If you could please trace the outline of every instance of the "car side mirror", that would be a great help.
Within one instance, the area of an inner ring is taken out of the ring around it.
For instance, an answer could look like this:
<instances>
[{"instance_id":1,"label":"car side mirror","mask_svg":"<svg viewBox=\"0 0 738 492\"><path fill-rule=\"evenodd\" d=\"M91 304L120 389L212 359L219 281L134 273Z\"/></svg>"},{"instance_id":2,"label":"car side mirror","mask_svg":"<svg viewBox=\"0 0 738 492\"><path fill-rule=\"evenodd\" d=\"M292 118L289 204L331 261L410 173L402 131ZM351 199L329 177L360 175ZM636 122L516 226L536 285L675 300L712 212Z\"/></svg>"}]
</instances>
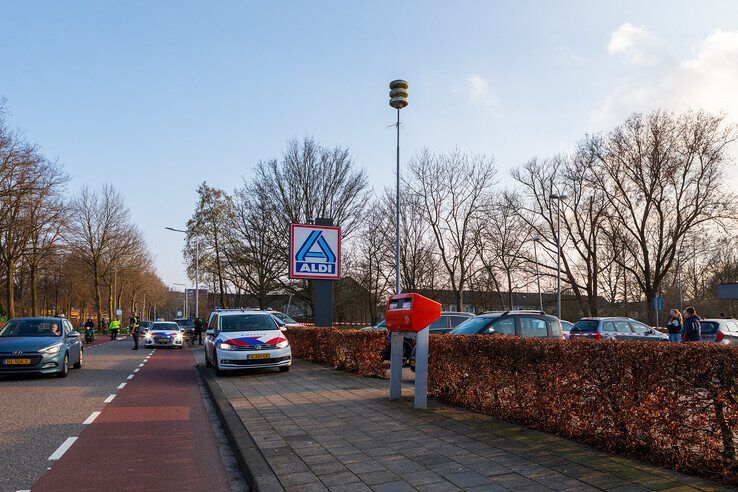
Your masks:
<instances>
[{"instance_id":1,"label":"car side mirror","mask_svg":"<svg viewBox=\"0 0 738 492\"><path fill-rule=\"evenodd\" d=\"M283 332L286 332L287 331L287 327L285 326L279 326L279 330Z\"/></svg>"},{"instance_id":2,"label":"car side mirror","mask_svg":"<svg viewBox=\"0 0 738 492\"><path fill-rule=\"evenodd\" d=\"M71 331L70 336L71 336L75 338L79 338L80 337L80 333L76 331L72 332Z\"/></svg>"}]
</instances>

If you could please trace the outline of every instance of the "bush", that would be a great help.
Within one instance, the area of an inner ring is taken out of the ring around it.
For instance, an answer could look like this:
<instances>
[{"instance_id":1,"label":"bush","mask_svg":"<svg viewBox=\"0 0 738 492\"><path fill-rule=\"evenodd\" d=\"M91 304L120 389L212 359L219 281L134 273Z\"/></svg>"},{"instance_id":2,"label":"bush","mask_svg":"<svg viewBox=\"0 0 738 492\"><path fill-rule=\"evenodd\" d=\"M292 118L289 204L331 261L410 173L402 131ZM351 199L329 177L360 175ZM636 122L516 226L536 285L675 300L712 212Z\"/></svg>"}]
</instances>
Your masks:
<instances>
[{"instance_id":1,"label":"bush","mask_svg":"<svg viewBox=\"0 0 738 492\"><path fill-rule=\"evenodd\" d=\"M289 328L286 334L292 348L293 356L314 362L329 364L335 368L357 373L364 376L383 377L386 372L382 364L381 352L386 345L386 332L376 331L347 330L343 329L306 327L307 328Z\"/></svg>"},{"instance_id":2,"label":"bush","mask_svg":"<svg viewBox=\"0 0 738 492\"><path fill-rule=\"evenodd\" d=\"M585 442L609 451L624 453L684 471L735 482L738 478L735 437L738 426L738 403L736 399L738 372L738 349L716 344L679 344L632 342L564 341L502 337L433 335L430 343L429 394L445 402Z\"/></svg>"}]
</instances>

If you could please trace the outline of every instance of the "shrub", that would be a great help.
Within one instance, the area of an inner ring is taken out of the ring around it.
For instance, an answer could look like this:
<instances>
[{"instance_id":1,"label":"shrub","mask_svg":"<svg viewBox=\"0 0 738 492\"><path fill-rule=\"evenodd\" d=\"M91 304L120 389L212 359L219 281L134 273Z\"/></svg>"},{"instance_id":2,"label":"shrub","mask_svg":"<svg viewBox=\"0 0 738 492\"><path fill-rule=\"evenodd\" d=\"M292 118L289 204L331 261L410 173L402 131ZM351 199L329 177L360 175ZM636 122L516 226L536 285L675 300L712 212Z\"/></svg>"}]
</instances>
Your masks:
<instances>
[{"instance_id":1,"label":"shrub","mask_svg":"<svg viewBox=\"0 0 738 492\"><path fill-rule=\"evenodd\" d=\"M603 342L584 340L565 341L476 336L430 336L429 394L445 402L585 442L609 451L624 453L685 471L736 482L738 478L738 463L736 457L735 434L738 429L738 403L736 399L738 372L738 349L716 344L677 344L642 342Z\"/></svg>"},{"instance_id":2,"label":"shrub","mask_svg":"<svg viewBox=\"0 0 738 492\"><path fill-rule=\"evenodd\" d=\"M364 331L354 329L348 330L343 329L306 327L307 328L290 328L286 334L292 348L293 356L314 362L329 364L335 368L357 373L364 376L383 377L386 372L382 364L381 352L385 346L386 340L386 332L368 330Z\"/></svg>"}]
</instances>

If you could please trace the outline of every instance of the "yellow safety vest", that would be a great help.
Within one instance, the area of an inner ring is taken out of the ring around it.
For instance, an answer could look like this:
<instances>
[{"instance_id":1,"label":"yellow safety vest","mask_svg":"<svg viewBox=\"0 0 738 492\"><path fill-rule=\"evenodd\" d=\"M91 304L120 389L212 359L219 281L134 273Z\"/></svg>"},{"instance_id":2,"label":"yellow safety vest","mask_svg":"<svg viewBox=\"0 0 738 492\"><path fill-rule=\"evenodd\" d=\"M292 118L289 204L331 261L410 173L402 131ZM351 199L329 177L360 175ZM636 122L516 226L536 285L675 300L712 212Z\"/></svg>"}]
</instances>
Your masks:
<instances>
[{"instance_id":1,"label":"yellow safety vest","mask_svg":"<svg viewBox=\"0 0 738 492\"><path fill-rule=\"evenodd\" d=\"M120 322L116 320L112 320L109 325L109 329L119 329L120 327Z\"/></svg>"}]
</instances>

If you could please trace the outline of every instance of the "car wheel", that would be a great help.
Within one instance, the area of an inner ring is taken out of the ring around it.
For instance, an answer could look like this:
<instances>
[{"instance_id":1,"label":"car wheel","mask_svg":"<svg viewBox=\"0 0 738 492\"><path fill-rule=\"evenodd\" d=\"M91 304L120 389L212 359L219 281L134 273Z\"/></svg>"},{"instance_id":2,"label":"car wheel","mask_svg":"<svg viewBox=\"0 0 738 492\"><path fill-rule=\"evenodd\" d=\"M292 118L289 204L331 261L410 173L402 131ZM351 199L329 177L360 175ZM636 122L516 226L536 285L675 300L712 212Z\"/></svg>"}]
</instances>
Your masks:
<instances>
[{"instance_id":1,"label":"car wheel","mask_svg":"<svg viewBox=\"0 0 738 492\"><path fill-rule=\"evenodd\" d=\"M68 354L65 354L63 363L61 371L57 373L57 377L60 378L66 378L69 372L69 359Z\"/></svg>"},{"instance_id":2,"label":"car wheel","mask_svg":"<svg viewBox=\"0 0 738 492\"><path fill-rule=\"evenodd\" d=\"M289 372L290 370L290 366L280 366L279 369L280 372Z\"/></svg>"},{"instance_id":3,"label":"car wheel","mask_svg":"<svg viewBox=\"0 0 738 492\"><path fill-rule=\"evenodd\" d=\"M205 363L206 367L213 367L213 365L210 360L206 351L205 356Z\"/></svg>"},{"instance_id":4,"label":"car wheel","mask_svg":"<svg viewBox=\"0 0 738 492\"><path fill-rule=\"evenodd\" d=\"M78 362L73 365L73 368L78 369L79 369L82 367L83 363L84 351L80 349L80 353Z\"/></svg>"},{"instance_id":5,"label":"car wheel","mask_svg":"<svg viewBox=\"0 0 738 492\"><path fill-rule=\"evenodd\" d=\"M221 369L220 369L217 356L217 352L214 356L214 363L215 372L217 376L224 376L225 372Z\"/></svg>"}]
</instances>

